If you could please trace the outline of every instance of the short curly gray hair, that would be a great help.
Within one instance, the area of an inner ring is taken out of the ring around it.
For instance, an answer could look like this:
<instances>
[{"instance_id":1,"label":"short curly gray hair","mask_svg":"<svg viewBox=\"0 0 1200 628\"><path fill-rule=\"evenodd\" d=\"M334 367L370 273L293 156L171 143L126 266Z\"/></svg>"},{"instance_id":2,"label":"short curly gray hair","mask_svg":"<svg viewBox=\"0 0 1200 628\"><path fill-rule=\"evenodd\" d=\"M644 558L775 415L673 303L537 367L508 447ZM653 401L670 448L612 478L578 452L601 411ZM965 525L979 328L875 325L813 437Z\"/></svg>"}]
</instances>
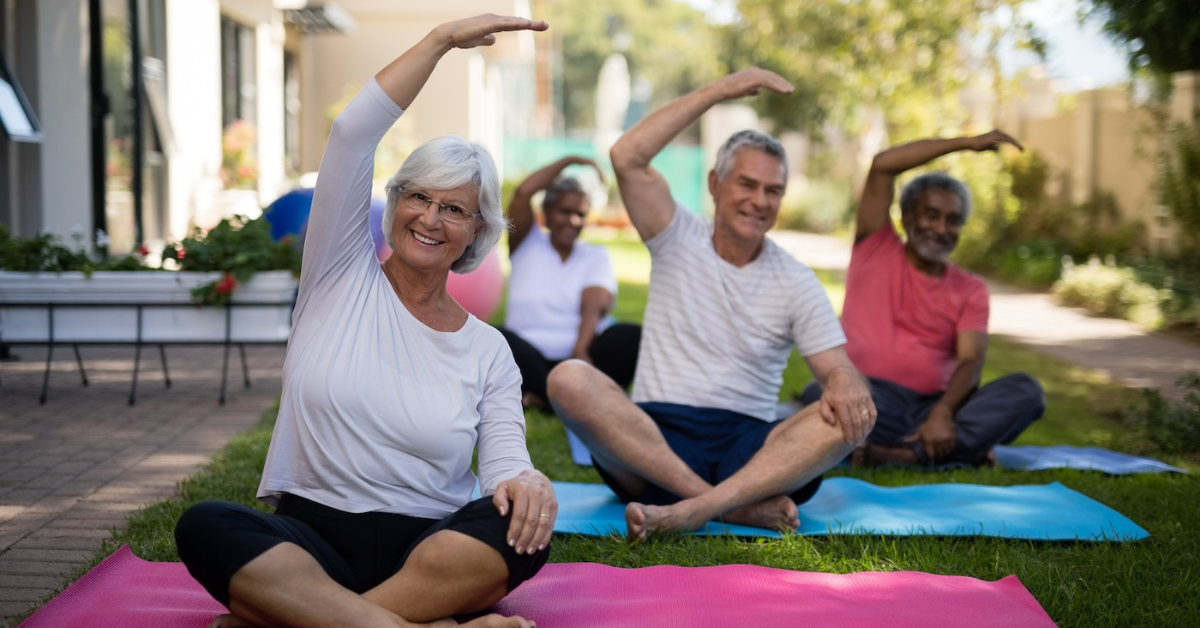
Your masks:
<instances>
[{"instance_id":1,"label":"short curly gray hair","mask_svg":"<svg viewBox=\"0 0 1200 628\"><path fill-rule=\"evenodd\" d=\"M587 201L588 195L578 180L572 177L563 177L556 181L546 189L543 197L542 206L543 211L556 207L564 195L572 193L581 195Z\"/></svg>"},{"instance_id":2,"label":"short curly gray hair","mask_svg":"<svg viewBox=\"0 0 1200 628\"><path fill-rule=\"evenodd\" d=\"M944 172L933 172L919 175L903 187L900 197L900 206L902 214L906 214L915 209L917 202L927 189L941 189L955 194L960 200L964 224L969 217L972 209L972 201L970 193L966 186L957 179Z\"/></svg>"},{"instance_id":3,"label":"short curly gray hair","mask_svg":"<svg viewBox=\"0 0 1200 628\"><path fill-rule=\"evenodd\" d=\"M483 146L453 135L443 135L430 140L413 151L386 184L387 202L382 221L382 230L389 246L393 246L392 227L396 207L403 189L417 189L425 191L454 189L469 184L476 188L478 196L480 229L474 241L452 265L450 270L461 274L473 271L496 244L508 226L502 210L500 181L493 159Z\"/></svg>"}]
</instances>

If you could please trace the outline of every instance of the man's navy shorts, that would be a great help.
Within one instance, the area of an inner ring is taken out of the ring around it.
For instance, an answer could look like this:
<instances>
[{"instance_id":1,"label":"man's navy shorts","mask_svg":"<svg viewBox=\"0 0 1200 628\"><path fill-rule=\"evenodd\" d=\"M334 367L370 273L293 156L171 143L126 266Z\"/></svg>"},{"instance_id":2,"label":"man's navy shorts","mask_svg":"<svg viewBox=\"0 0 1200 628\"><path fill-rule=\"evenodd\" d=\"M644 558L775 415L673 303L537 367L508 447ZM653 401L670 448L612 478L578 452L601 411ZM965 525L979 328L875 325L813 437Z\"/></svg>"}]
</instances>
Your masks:
<instances>
[{"instance_id":1,"label":"man's navy shorts","mask_svg":"<svg viewBox=\"0 0 1200 628\"><path fill-rule=\"evenodd\" d=\"M671 449L697 474L712 485L720 483L741 469L762 447L769 433L783 421L770 423L740 413L724 409L702 408L670 403L647 402L636 404L654 420ZM596 468L602 478L623 502L636 502L653 505L671 504L681 500L680 496L650 483L641 495L633 495L626 491L597 463ZM798 504L809 500L821 485L821 475L793 493L791 497Z\"/></svg>"}]
</instances>

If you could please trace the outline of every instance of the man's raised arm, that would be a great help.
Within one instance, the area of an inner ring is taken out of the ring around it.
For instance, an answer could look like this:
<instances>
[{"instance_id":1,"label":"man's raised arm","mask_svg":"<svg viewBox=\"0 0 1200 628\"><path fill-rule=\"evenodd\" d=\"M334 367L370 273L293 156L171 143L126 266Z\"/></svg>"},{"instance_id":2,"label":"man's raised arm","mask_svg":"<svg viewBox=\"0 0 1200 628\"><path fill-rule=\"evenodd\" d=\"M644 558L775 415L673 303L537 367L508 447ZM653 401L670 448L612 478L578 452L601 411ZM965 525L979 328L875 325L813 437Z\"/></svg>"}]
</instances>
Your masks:
<instances>
[{"instance_id":1,"label":"man's raised arm","mask_svg":"<svg viewBox=\"0 0 1200 628\"><path fill-rule=\"evenodd\" d=\"M643 240L652 238L668 226L674 215L675 207L667 182L650 164L651 160L675 137L711 107L723 101L757 94L763 88L786 94L793 91L793 86L777 74L758 68L749 68L722 78L670 102L652 113L623 135L612 147L610 156L624 203L631 220Z\"/></svg>"},{"instance_id":2,"label":"man's raised arm","mask_svg":"<svg viewBox=\"0 0 1200 628\"><path fill-rule=\"evenodd\" d=\"M895 179L902 173L944 155L961 150L973 150L978 152L997 149L1001 143L1008 143L1023 150L1020 143L1002 131L994 130L986 134L970 137L920 140L891 148L877 154L874 158L865 183L857 214L855 241L861 241L889 223L889 208L894 197Z\"/></svg>"}]
</instances>

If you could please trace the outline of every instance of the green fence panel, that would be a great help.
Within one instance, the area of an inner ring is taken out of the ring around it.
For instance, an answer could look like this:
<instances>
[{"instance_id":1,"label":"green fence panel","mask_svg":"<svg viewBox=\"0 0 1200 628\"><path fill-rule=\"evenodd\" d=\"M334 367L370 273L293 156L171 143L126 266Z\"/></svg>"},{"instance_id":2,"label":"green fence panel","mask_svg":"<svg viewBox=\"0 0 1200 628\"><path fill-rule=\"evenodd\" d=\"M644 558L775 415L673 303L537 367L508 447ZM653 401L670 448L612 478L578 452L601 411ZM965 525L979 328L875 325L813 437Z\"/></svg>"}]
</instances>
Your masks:
<instances>
[{"instance_id":1,"label":"green fence panel","mask_svg":"<svg viewBox=\"0 0 1200 628\"><path fill-rule=\"evenodd\" d=\"M504 180L519 180L541 167L566 156L577 155L594 159L611 175L611 168L607 155L597 155L594 144L589 140L565 138L505 138L503 151ZM699 146L669 145L655 157L651 164L664 175L676 200L695 213L701 213L706 179L703 151Z\"/></svg>"}]
</instances>

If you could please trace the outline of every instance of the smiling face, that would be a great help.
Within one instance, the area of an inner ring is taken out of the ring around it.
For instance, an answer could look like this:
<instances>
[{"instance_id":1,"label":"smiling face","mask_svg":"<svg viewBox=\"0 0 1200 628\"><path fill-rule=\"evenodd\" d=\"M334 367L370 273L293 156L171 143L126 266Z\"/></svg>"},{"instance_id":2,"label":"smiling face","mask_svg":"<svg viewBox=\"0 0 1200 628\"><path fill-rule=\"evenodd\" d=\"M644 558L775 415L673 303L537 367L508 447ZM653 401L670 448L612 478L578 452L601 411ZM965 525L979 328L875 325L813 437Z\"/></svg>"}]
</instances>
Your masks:
<instances>
[{"instance_id":1,"label":"smiling face","mask_svg":"<svg viewBox=\"0 0 1200 628\"><path fill-rule=\"evenodd\" d=\"M569 251L580 234L585 223L590 206L590 201L585 195L575 192L566 192L561 195L554 207L545 207L543 211L546 226L550 233L550 241L556 249L562 251Z\"/></svg>"},{"instance_id":2,"label":"smiling face","mask_svg":"<svg viewBox=\"0 0 1200 628\"><path fill-rule=\"evenodd\" d=\"M906 246L916 258L932 266L939 266L944 263L957 245L964 218L961 199L949 190L931 187L924 191L911 211L902 213L902 224L907 236Z\"/></svg>"},{"instance_id":3,"label":"smiling face","mask_svg":"<svg viewBox=\"0 0 1200 628\"><path fill-rule=\"evenodd\" d=\"M474 240L481 226L478 217L461 224L448 222L441 218L438 203L421 203L417 206L411 206L402 196L398 199L392 226L393 254L403 263L419 271L448 273L452 264L461 257L466 249ZM442 204L457 206L471 213L479 212L478 193L473 185L465 185L460 187L447 190L430 190L424 193L429 198Z\"/></svg>"},{"instance_id":4,"label":"smiling face","mask_svg":"<svg viewBox=\"0 0 1200 628\"><path fill-rule=\"evenodd\" d=\"M734 239L744 245L760 245L766 233L775 223L786 186L786 174L783 162L779 159L753 147L746 147L735 154L732 167L723 179L718 180L715 172L709 173L709 189L715 202L714 233Z\"/></svg>"}]
</instances>

